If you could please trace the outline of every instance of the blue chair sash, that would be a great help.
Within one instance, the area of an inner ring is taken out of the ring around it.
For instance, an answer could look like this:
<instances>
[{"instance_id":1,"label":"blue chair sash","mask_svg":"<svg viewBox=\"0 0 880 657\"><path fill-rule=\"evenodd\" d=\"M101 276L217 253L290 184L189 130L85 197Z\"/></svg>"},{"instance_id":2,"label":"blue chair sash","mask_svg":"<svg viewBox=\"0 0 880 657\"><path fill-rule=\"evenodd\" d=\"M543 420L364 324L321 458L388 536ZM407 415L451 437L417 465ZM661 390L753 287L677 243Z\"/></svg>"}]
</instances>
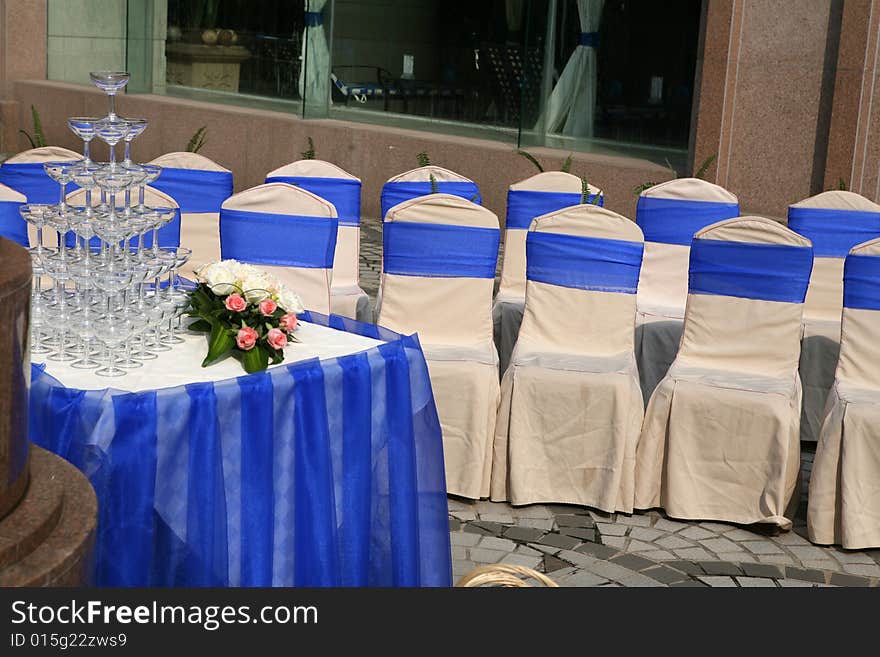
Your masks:
<instances>
[{"instance_id":1,"label":"blue chair sash","mask_svg":"<svg viewBox=\"0 0 880 657\"><path fill-rule=\"evenodd\" d=\"M811 240L816 257L826 257L845 258L851 249L856 245L880 236L880 212L873 212L849 210L837 210L821 208L790 207L788 213L788 225L790 229Z\"/></svg>"},{"instance_id":2,"label":"blue chair sash","mask_svg":"<svg viewBox=\"0 0 880 657\"><path fill-rule=\"evenodd\" d=\"M708 239L695 239L691 245L689 272L689 293L694 294L704 294L793 303L803 303L807 289L812 268L813 252L810 247L732 242Z\"/></svg>"},{"instance_id":3,"label":"blue chair sash","mask_svg":"<svg viewBox=\"0 0 880 657\"><path fill-rule=\"evenodd\" d=\"M702 201L669 199L640 196L637 203L636 222L642 230L646 241L689 246L695 233L709 225L722 220L739 216L739 207L737 203L726 203Z\"/></svg>"},{"instance_id":4,"label":"blue chair sash","mask_svg":"<svg viewBox=\"0 0 880 657\"><path fill-rule=\"evenodd\" d=\"M843 306L846 308L872 310L880 310L880 257L876 256L852 254L846 257L844 268L844 293Z\"/></svg>"},{"instance_id":5,"label":"blue chair sash","mask_svg":"<svg viewBox=\"0 0 880 657\"><path fill-rule=\"evenodd\" d=\"M632 294L636 294L643 252L643 243L635 242L532 231L528 234L526 244L527 280L585 290Z\"/></svg>"},{"instance_id":6,"label":"blue chair sash","mask_svg":"<svg viewBox=\"0 0 880 657\"><path fill-rule=\"evenodd\" d=\"M424 224L408 222L386 222L383 228L383 271L387 274L410 276L445 277L494 278L500 237L499 229L437 224Z\"/></svg>"},{"instance_id":7,"label":"blue chair sash","mask_svg":"<svg viewBox=\"0 0 880 657\"><path fill-rule=\"evenodd\" d=\"M47 204L58 204L60 196L60 186L46 174L42 163L5 163L0 168L0 182L24 195L28 203ZM75 183L68 183L66 187L66 193L70 193L80 188Z\"/></svg>"},{"instance_id":8,"label":"blue chair sash","mask_svg":"<svg viewBox=\"0 0 880 657\"><path fill-rule=\"evenodd\" d=\"M231 172L196 170L168 167L163 167L159 178L153 182L150 186L163 192L175 200L183 213L208 213L219 212L222 203L233 194L233 177Z\"/></svg>"},{"instance_id":9,"label":"blue chair sash","mask_svg":"<svg viewBox=\"0 0 880 657\"><path fill-rule=\"evenodd\" d=\"M421 182L417 181L397 182L384 183L381 194L381 205L382 217L384 218L390 208L409 199L433 193L430 181ZM460 181L436 181L437 192L449 194L461 197L481 205L481 198L479 189L475 183Z\"/></svg>"},{"instance_id":10,"label":"blue chair sash","mask_svg":"<svg viewBox=\"0 0 880 657\"><path fill-rule=\"evenodd\" d=\"M550 192L526 190L508 190L507 204L506 229L528 229L532 221L535 217L568 207L580 204L581 200L581 193ZM604 196L600 195L599 200L600 207L604 204ZM587 202L592 202L596 195L590 195Z\"/></svg>"},{"instance_id":11,"label":"blue chair sash","mask_svg":"<svg viewBox=\"0 0 880 657\"><path fill-rule=\"evenodd\" d=\"M21 216L19 212L22 203L17 201L0 201L0 237L4 237L13 241L22 246L28 247L29 243L27 227L27 223Z\"/></svg>"},{"instance_id":12,"label":"blue chair sash","mask_svg":"<svg viewBox=\"0 0 880 657\"><path fill-rule=\"evenodd\" d=\"M220 232L221 254L223 259L235 259L250 263L307 268L332 268L335 250L338 221L334 218L297 215L283 215L236 210L220 209Z\"/></svg>"},{"instance_id":13,"label":"blue chair sash","mask_svg":"<svg viewBox=\"0 0 880 657\"><path fill-rule=\"evenodd\" d=\"M340 226L359 226L360 222L361 196L361 181L352 179L297 176L273 176L266 179L266 183L279 182L293 184L302 188L333 203L337 211Z\"/></svg>"}]
</instances>

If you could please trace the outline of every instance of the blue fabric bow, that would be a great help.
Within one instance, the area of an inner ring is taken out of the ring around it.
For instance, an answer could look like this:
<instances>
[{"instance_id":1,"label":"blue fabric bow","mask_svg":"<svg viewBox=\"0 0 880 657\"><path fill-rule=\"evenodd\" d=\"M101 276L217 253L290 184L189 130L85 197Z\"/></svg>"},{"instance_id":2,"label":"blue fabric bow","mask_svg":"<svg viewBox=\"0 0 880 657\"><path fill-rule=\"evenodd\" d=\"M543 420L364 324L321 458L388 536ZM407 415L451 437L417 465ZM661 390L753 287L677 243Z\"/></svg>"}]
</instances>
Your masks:
<instances>
[{"instance_id":1,"label":"blue fabric bow","mask_svg":"<svg viewBox=\"0 0 880 657\"><path fill-rule=\"evenodd\" d=\"M527 280L571 288L617 293L636 294L643 252L643 243L532 231L527 235L526 246Z\"/></svg>"},{"instance_id":2,"label":"blue fabric bow","mask_svg":"<svg viewBox=\"0 0 880 657\"><path fill-rule=\"evenodd\" d=\"M150 185L169 196L175 200L183 213L214 213L219 212L221 205L233 192L233 177L231 172L197 170L168 167L163 167L159 177Z\"/></svg>"},{"instance_id":3,"label":"blue fabric bow","mask_svg":"<svg viewBox=\"0 0 880 657\"><path fill-rule=\"evenodd\" d=\"M794 303L803 303L806 293L812 268L813 252L811 248L788 245L760 244L703 239L694 239L690 251L689 280L689 293L728 296L760 300Z\"/></svg>"},{"instance_id":4,"label":"blue fabric bow","mask_svg":"<svg viewBox=\"0 0 880 657\"><path fill-rule=\"evenodd\" d=\"M424 224L408 222L386 222L383 227L383 273L408 276L494 278L500 237L499 229L437 224Z\"/></svg>"},{"instance_id":5,"label":"blue fabric bow","mask_svg":"<svg viewBox=\"0 0 880 657\"><path fill-rule=\"evenodd\" d=\"M670 199L640 196L637 203L636 222L642 230L646 241L689 246L695 233L709 225L722 220L739 216L739 207L737 203L722 203L716 202Z\"/></svg>"},{"instance_id":6,"label":"blue fabric bow","mask_svg":"<svg viewBox=\"0 0 880 657\"><path fill-rule=\"evenodd\" d=\"M528 229L535 217L568 207L580 204L582 196L580 193L550 192L527 190L508 190L507 204L506 229ZM604 204L604 196L600 195L599 202L600 207ZM588 199L588 203L592 203L596 196L591 194Z\"/></svg>"},{"instance_id":7,"label":"blue fabric bow","mask_svg":"<svg viewBox=\"0 0 880 657\"><path fill-rule=\"evenodd\" d=\"M788 227L812 241L815 256L826 257L845 258L853 246L880 236L880 212L873 212L849 210L837 210L820 208L790 207L788 213Z\"/></svg>"},{"instance_id":8,"label":"blue fabric bow","mask_svg":"<svg viewBox=\"0 0 880 657\"><path fill-rule=\"evenodd\" d=\"M27 223L22 217L19 210L23 203L16 201L0 201L0 237L4 237L13 241L22 246L27 247L29 246Z\"/></svg>"},{"instance_id":9,"label":"blue fabric bow","mask_svg":"<svg viewBox=\"0 0 880 657\"><path fill-rule=\"evenodd\" d=\"M235 259L250 263L307 268L332 268L337 235L337 218L296 215L288 215L221 209L220 216L220 233L221 253L222 259Z\"/></svg>"},{"instance_id":10,"label":"blue fabric bow","mask_svg":"<svg viewBox=\"0 0 880 657\"><path fill-rule=\"evenodd\" d=\"M871 310L880 310L880 257L868 255L851 254L846 257L844 268L844 295L843 306L847 308Z\"/></svg>"},{"instance_id":11,"label":"blue fabric bow","mask_svg":"<svg viewBox=\"0 0 880 657\"><path fill-rule=\"evenodd\" d=\"M381 194L381 206L382 218L384 218L391 207L410 199L432 193L432 187L430 181L418 182L396 182L384 183ZM456 181L436 181L437 193L445 193L471 200L478 204L482 203L479 190L476 184L472 182Z\"/></svg>"},{"instance_id":12,"label":"blue fabric bow","mask_svg":"<svg viewBox=\"0 0 880 657\"><path fill-rule=\"evenodd\" d=\"M293 184L331 202L337 210L339 225L346 226L359 226L360 222L361 194L361 181L351 179L297 176L274 176L266 178L266 183L279 182Z\"/></svg>"}]
</instances>

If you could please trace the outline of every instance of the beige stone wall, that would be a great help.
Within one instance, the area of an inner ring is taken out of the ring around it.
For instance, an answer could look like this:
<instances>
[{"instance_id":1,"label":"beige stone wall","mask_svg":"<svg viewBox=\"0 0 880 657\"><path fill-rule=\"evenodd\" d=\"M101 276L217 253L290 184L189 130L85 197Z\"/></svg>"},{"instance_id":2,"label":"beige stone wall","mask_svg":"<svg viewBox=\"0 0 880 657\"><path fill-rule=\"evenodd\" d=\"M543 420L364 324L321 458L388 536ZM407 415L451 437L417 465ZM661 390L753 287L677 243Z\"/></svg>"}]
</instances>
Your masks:
<instances>
[{"instance_id":1,"label":"beige stone wall","mask_svg":"<svg viewBox=\"0 0 880 657\"><path fill-rule=\"evenodd\" d=\"M364 180L363 213L378 217L381 185L391 176L417 166L416 154L425 149L433 162L464 174L480 184L485 205L503 217L505 211L507 186L536 172L533 166L516 153L512 145L492 141L332 120L305 120L291 114L145 94L119 96L118 113L149 118L150 126L134 144L133 156L144 162L168 151L183 150L198 126L207 125L206 146L200 152L232 170L237 191L263 182L266 172L299 158L309 136L313 137L318 157L335 162ZM25 121L24 110L33 102L40 106L47 138L52 143L79 150L81 146L65 126L66 117L76 114L106 114L106 96L88 86L46 81L24 81L15 83L12 97L19 103L20 120ZM590 182L606 190L609 208L633 218L636 200L631 188L647 180L666 180L670 174L663 166L630 158L574 153L573 174L588 174ZM569 152L537 148L529 150L550 169L559 168ZM92 155L98 159L106 159L106 147L94 143Z\"/></svg>"}]
</instances>

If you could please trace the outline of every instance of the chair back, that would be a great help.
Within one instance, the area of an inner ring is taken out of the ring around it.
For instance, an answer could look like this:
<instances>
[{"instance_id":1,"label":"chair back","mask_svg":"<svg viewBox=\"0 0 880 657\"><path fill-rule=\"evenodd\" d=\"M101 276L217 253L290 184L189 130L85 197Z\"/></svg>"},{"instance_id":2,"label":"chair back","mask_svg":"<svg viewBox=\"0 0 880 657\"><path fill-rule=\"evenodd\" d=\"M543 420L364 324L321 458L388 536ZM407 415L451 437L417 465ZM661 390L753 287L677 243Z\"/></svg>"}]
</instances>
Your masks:
<instances>
[{"instance_id":1,"label":"chair back","mask_svg":"<svg viewBox=\"0 0 880 657\"><path fill-rule=\"evenodd\" d=\"M357 286L359 277L360 212L361 204L361 180L331 162L313 159L290 163L267 174L266 183L279 182L292 184L307 190L332 203L336 208L339 224L333 268L333 286Z\"/></svg>"},{"instance_id":2,"label":"chair back","mask_svg":"<svg viewBox=\"0 0 880 657\"><path fill-rule=\"evenodd\" d=\"M307 309L329 314L333 260L338 224L333 204L301 188L283 183L268 183L237 193L223 203L220 213L220 231L221 257L253 264L276 276L302 299Z\"/></svg>"},{"instance_id":3,"label":"chair back","mask_svg":"<svg viewBox=\"0 0 880 657\"><path fill-rule=\"evenodd\" d=\"M500 234L498 219L490 210L460 197L449 194L429 194L392 206L383 223L383 270L381 278L382 301L378 324L393 330L406 333L417 333L424 344L477 345L491 343L493 330L491 307Z\"/></svg>"},{"instance_id":4,"label":"chair back","mask_svg":"<svg viewBox=\"0 0 880 657\"><path fill-rule=\"evenodd\" d=\"M853 192L836 190L822 193L789 206L788 213L788 227L809 239L813 245L815 259L804 307L804 318L840 322L843 294L843 278L844 260L851 249L858 244L880 237L880 206Z\"/></svg>"},{"instance_id":5,"label":"chair back","mask_svg":"<svg viewBox=\"0 0 880 657\"><path fill-rule=\"evenodd\" d=\"M524 299L526 283L526 237L533 218L558 210L579 204L582 198L582 181L574 175L559 171L540 173L510 186L508 190L503 261L498 297ZM599 195L599 205L604 204L604 196L598 188L590 186L588 202L592 202Z\"/></svg>"},{"instance_id":6,"label":"chair back","mask_svg":"<svg viewBox=\"0 0 880 657\"><path fill-rule=\"evenodd\" d=\"M645 237L645 248L638 294L639 310L663 309L663 314L682 317L687 297L689 250L693 235L701 229L718 221L739 216L738 200L732 193L717 185L695 178L680 178L661 183L642 192L637 203L636 220Z\"/></svg>"},{"instance_id":7,"label":"chair back","mask_svg":"<svg viewBox=\"0 0 880 657\"><path fill-rule=\"evenodd\" d=\"M747 216L716 223L697 232L690 248L689 287L682 339L675 364L684 367L719 369L764 377L785 378L797 370L800 351L802 308L812 266L813 255L810 241L769 218Z\"/></svg>"},{"instance_id":8,"label":"chair back","mask_svg":"<svg viewBox=\"0 0 880 657\"><path fill-rule=\"evenodd\" d=\"M189 246L181 243L181 211L175 199L152 186L146 186L144 199L146 206L172 208L176 211L174 217L166 225L159 229L158 234L159 247ZM67 204L75 206L86 206L86 190L78 189L66 195ZM91 195L91 206L99 206L101 199L99 190L94 189ZM144 244L147 248L152 246L152 230L144 236ZM73 233L67 233L67 246L73 246ZM100 239L94 236L90 242L92 246L100 245ZM138 238L132 238L130 244L136 247Z\"/></svg>"},{"instance_id":9,"label":"chair back","mask_svg":"<svg viewBox=\"0 0 880 657\"><path fill-rule=\"evenodd\" d=\"M180 207L181 217L181 243L192 250L192 257L183 271L190 272L205 264L216 261L220 258L219 227L219 214L222 203L233 194L233 173L205 156L189 152L173 152L157 157L149 163L163 167L158 179L153 182L152 186L175 199Z\"/></svg>"},{"instance_id":10,"label":"chair back","mask_svg":"<svg viewBox=\"0 0 880 657\"><path fill-rule=\"evenodd\" d=\"M26 202L26 197L19 192L3 184L0 184L0 236L11 240L24 247L29 247L28 224L21 216L19 210L20 206Z\"/></svg>"},{"instance_id":11,"label":"chair back","mask_svg":"<svg viewBox=\"0 0 880 657\"><path fill-rule=\"evenodd\" d=\"M633 353L636 306L636 295L644 243L641 231L633 221L608 210L594 205L577 205L537 217L529 228L526 243L527 278L525 308L516 348L518 352L554 352L574 355L615 356Z\"/></svg>"},{"instance_id":12,"label":"chair back","mask_svg":"<svg viewBox=\"0 0 880 657\"><path fill-rule=\"evenodd\" d=\"M383 186L381 194L381 210L383 219L391 207L409 199L432 193L433 189L431 178L433 177L437 193L459 196L480 205L481 198L478 186L471 180L450 170L438 166L430 165L413 169L390 178Z\"/></svg>"},{"instance_id":13,"label":"chair back","mask_svg":"<svg viewBox=\"0 0 880 657\"><path fill-rule=\"evenodd\" d=\"M55 146L48 146L28 150L14 155L5 161L0 168L0 183L12 188L25 196L28 203L49 204L56 204L59 200L59 185L46 174L43 168L44 162L67 161L74 161L82 159L82 155L67 149ZM76 184L68 183L67 190L76 189Z\"/></svg>"},{"instance_id":14,"label":"chair back","mask_svg":"<svg viewBox=\"0 0 880 657\"><path fill-rule=\"evenodd\" d=\"M843 303L840 354L837 367L836 378L858 388L880 389L880 342L877 337L880 333L880 239L874 239L853 248L845 260L843 286Z\"/></svg>"}]
</instances>

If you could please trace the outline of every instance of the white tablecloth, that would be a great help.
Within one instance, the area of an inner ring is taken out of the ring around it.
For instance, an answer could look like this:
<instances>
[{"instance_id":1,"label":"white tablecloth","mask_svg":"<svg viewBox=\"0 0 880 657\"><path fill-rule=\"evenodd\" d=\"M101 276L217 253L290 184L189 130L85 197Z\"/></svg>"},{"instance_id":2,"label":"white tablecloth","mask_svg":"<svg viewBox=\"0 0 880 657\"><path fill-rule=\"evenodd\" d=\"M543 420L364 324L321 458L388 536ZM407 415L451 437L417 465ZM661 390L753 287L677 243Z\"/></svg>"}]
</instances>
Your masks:
<instances>
[{"instance_id":1,"label":"white tablecloth","mask_svg":"<svg viewBox=\"0 0 880 657\"><path fill-rule=\"evenodd\" d=\"M111 387L122 391L136 392L200 382L212 382L243 376L245 372L239 360L230 357L204 368L200 366L207 352L207 334L180 332L186 343L174 345L170 351L159 352L159 358L144 362L144 367L127 370L125 376L113 377L96 376L94 369L78 369L70 367L69 362L42 361L47 365L46 371L66 387L84 390L97 390ZM327 359L364 351L379 346L382 342L367 337L301 321L295 335L301 341L289 344L285 349L285 359L279 366L313 358ZM40 362L40 356L34 355L33 362Z\"/></svg>"}]
</instances>

